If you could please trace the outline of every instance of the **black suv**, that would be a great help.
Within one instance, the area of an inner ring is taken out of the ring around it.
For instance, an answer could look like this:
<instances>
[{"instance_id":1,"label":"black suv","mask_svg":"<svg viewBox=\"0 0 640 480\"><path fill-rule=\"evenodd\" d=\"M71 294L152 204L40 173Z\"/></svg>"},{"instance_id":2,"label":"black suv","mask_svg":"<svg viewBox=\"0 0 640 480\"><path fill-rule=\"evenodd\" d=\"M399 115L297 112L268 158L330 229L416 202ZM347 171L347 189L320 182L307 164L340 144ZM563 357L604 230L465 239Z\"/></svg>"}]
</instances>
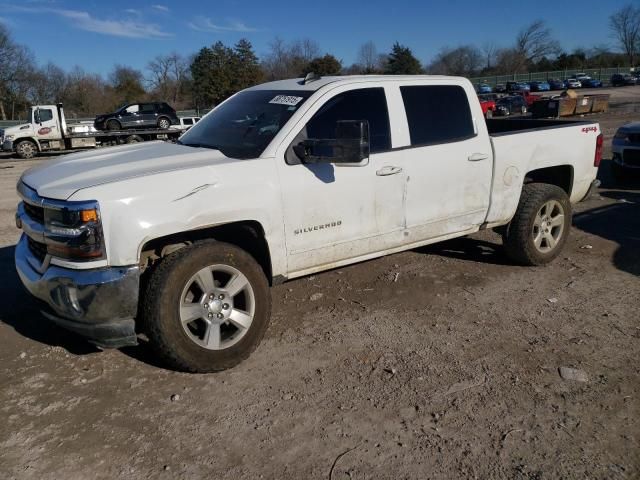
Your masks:
<instances>
[{"instance_id":1,"label":"black suv","mask_svg":"<svg viewBox=\"0 0 640 480\"><path fill-rule=\"evenodd\" d=\"M174 109L165 102L156 102L152 103L136 103L126 104L113 113L103 114L96 116L94 123L95 128L99 130L118 130L136 128L155 128L167 129L172 125L179 125L179 120Z\"/></svg>"}]
</instances>

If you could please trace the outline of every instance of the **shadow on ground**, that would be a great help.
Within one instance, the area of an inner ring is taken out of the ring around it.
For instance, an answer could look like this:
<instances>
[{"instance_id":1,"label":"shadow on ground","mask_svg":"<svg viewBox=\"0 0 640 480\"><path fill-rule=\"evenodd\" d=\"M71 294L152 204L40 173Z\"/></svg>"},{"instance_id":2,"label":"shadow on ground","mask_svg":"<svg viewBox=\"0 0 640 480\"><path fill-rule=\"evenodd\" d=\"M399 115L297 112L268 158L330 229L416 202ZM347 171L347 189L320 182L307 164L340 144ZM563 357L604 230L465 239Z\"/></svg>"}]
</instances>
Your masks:
<instances>
[{"instance_id":1,"label":"shadow on ground","mask_svg":"<svg viewBox=\"0 0 640 480\"><path fill-rule=\"evenodd\" d=\"M618 247L612 259L614 265L620 270L636 275L640 275L640 191L606 191L599 194L604 197L614 199L617 203L593 209L574 215L574 226L586 232L617 243Z\"/></svg>"},{"instance_id":2,"label":"shadow on ground","mask_svg":"<svg viewBox=\"0 0 640 480\"><path fill-rule=\"evenodd\" d=\"M23 336L44 344L52 346L61 346L71 353L76 354L86 354L98 351L98 349L89 344L80 337L64 330L47 321L40 313L35 302L23 288L15 269L14 262L14 246L0 248L0 296L3 300L0 304L0 321L10 326Z\"/></svg>"}]
</instances>

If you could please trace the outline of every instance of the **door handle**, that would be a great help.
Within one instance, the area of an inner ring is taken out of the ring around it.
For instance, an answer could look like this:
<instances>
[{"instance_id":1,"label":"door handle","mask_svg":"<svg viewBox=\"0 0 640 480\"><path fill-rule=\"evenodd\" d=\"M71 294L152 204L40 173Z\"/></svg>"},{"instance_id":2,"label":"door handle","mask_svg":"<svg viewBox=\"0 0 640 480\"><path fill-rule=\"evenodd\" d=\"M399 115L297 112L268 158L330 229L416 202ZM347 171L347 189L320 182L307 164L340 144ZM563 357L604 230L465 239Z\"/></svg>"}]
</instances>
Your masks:
<instances>
[{"instance_id":1,"label":"door handle","mask_svg":"<svg viewBox=\"0 0 640 480\"><path fill-rule=\"evenodd\" d=\"M393 166L385 166L380 169L376 171L376 175L379 176L387 176L397 174L402 172L402 168L401 167Z\"/></svg>"},{"instance_id":2,"label":"door handle","mask_svg":"<svg viewBox=\"0 0 640 480\"><path fill-rule=\"evenodd\" d=\"M488 158L488 155L483 153L472 153L468 158L468 160L473 162L478 161L484 160Z\"/></svg>"}]
</instances>

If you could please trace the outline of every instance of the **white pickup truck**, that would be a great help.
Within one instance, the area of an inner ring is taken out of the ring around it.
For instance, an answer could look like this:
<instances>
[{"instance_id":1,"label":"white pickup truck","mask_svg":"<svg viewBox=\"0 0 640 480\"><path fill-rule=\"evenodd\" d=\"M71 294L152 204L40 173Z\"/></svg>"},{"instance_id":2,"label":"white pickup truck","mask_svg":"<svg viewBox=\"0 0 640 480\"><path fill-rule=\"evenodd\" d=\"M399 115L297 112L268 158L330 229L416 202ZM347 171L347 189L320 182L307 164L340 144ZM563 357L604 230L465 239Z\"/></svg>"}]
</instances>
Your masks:
<instances>
[{"instance_id":1,"label":"white pickup truck","mask_svg":"<svg viewBox=\"0 0 640 480\"><path fill-rule=\"evenodd\" d=\"M92 126L67 124L62 104L56 105L40 105L32 106L29 111L29 119L27 123L0 130L0 146L3 151L16 153L19 158L30 159L42 152L56 152L135 143L152 140L175 140L193 123L174 126L168 129L156 128L121 130L96 131Z\"/></svg>"},{"instance_id":2,"label":"white pickup truck","mask_svg":"<svg viewBox=\"0 0 640 480\"><path fill-rule=\"evenodd\" d=\"M572 204L585 198L595 186L603 139L597 122L522 119L485 121L471 82L463 78L431 76L350 76L285 80L259 85L237 93L204 117L174 144L154 142L72 154L25 171L17 186L21 200L15 221L24 232L15 251L17 271L27 290L42 301L44 316L106 348L137 344L137 334L145 333L157 354L172 368L202 373L235 366L255 349L267 329L271 307L269 284L468 234L487 228L500 228L507 254L518 263L542 266L558 255L570 231Z\"/></svg>"}]
</instances>

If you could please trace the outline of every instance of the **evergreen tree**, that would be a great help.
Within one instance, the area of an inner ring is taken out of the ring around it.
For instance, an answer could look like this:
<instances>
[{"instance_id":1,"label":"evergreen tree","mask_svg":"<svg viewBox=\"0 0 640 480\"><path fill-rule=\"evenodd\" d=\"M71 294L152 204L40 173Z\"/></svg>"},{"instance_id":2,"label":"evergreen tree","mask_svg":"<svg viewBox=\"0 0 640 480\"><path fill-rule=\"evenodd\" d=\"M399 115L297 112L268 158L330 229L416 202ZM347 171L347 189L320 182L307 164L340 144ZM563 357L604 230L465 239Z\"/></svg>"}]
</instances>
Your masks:
<instances>
[{"instance_id":1,"label":"evergreen tree","mask_svg":"<svg viewBox=\"0 0 640 480\"><path fill-rule=\"evenodd\" d=\"M263 80L263 73L256 55L253 50L252 44L248 40L243 38L234 46L233 54L234 56L234 70L233 74L234 78L234 89L239 90L258 84Z\"/></svg>"},{"instance_id":2,"label":"evergreen tree","mask_svg":"<svg viewBox=\"0 0 640 480\"><path fill-rule=\"evenodd\" d=\"M393 45L392 51L389 56L385 69L385 73L397 75L404 74L419 74L423 72L422 67L418 59L413 54L410 48L402 45L397 42Z\"/></svg>"},{"instance_id":3,"label":"evergreen tree","mask_svg":"<svg viewBox=\"0 0 640 480\"><path fill-rule=\"evenodd\" d=\"M323 56L312 59L307 65L302 73L303 78L308 73L312 72L321 76L328 75L339 75L342 69L342 64L337 58L330 54L326 54Z\"/></svg>"}]
</instances>

